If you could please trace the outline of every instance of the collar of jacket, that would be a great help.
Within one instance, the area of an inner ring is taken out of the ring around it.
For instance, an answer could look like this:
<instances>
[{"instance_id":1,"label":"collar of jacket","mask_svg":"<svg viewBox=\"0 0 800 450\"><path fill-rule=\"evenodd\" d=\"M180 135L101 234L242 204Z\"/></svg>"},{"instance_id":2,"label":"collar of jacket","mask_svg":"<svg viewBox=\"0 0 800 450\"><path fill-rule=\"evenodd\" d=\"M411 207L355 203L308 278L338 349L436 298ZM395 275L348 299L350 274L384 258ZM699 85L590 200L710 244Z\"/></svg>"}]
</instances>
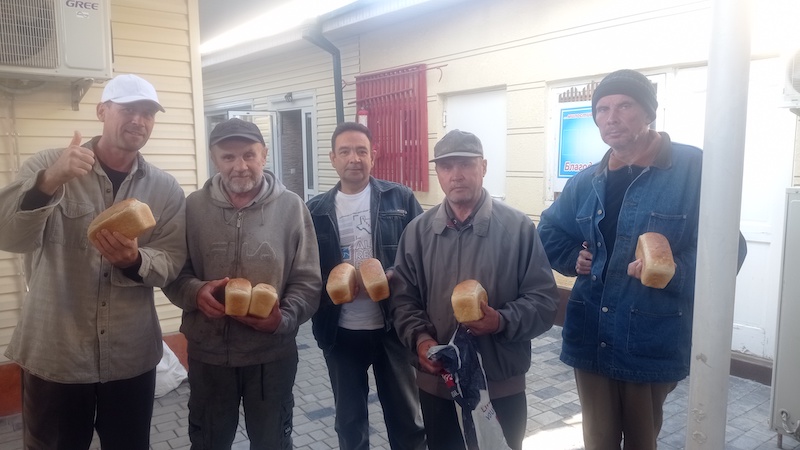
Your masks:
<instances>
[{"instance_id":1,"label":"collar of jacket","mask_svg":"<svg viewBox=\"0 0 800 450\"><path fill-rule=\"evenodd\" d=\"M335 209L335 197L341 187L341 181L338 181L334 187L320 196L319 199L311 210L311 213L315 215L331 215ZM370 176L369 181L372 191L373 198L378 193L382 194L390 189L391 187L379 181L382 181ZM371 210L373 209L371 202Z\"/></svg>"},{"instance_id":2,"label":"collar of jacket","mask_svg":"<svg viewBox=\"0 0 800 450\"><path fill-rule=\"evenodd\" d=\"M662 139L661 142L661 147L657 156L651 166L664 170L669 169L672 164L672 146L670 136L665 132L658 132ZM610 147L595 170L595 176L597 176L605 173L608 168L608 164L612 149L611 151Z\"/></svg>"},{"instance_id":3,"label":"collar of jacket","mask_svg":"<svg viewBox=\"0 0 800 450\"><path fill-rule=\"evenodd\" d=\"M140 179L146 176L148 166L141 153L142 152L137 151L136 160L131 169L132 176ZM84 144L83 143L82 147L89 149L94 153L97 142L100 140L101 136L95 136ZM104 173L97 158L93 167L94 171L98 173Z\"/></svg>"},{"instance_id":4,"label":"collar of jacket","mask_svg":"<svg viewBox=\"0 0 800 450\"><path fill-rule=\"evenodd\" d=\"M473 232L478 236L485 237L488 233L492 211L493 199L485 188L481 188L485 197L483 203L475 214L472 223ZM438 207L435 213L431 226L435 234L442 234L447 227L449 220L446 210L445 205L447 201L446 196L442 203Z\"/></svg>"}]
</instances>

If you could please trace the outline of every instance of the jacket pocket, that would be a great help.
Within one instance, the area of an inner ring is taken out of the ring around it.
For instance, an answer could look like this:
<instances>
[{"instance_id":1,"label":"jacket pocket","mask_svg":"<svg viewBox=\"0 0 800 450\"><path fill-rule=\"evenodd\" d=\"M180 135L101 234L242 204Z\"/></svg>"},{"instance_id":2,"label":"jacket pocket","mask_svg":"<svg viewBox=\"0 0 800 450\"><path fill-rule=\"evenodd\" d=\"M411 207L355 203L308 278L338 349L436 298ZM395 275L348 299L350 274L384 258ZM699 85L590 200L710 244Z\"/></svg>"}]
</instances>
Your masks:
<instances>
[{"instance_id":1,"label":"jacket pocket","mask_svg":"<svg viewBox=\"0 0 800 450\"><path fill-rule=\"evenodd\" d=\"M94 217L94 207L91 203L77 202L72 200L64 199L54 210L49 222L49 230L48 234L50 242L72 248L87 249L89 244L87 233L89 225Z\"/></svg>"},{"instance_id":2,"label":"jacket pocket","mask_svg":"<svg viewBox=\"0 0 800 450\"><path fill-rule=\"evenodd\" d=\"M379 226L377 232L379 233L378 237L380 240L379 244L383 255L377 255L374 257L393 262L396 254L398 242L407 222L407 218L408 214L406 210L396 209L397 210L379 211L378 215Z\"/></svg>"},{"instance_id":3,"label":"jacket pocket","mask_svg":"<svg viewBox=\"0 0 800 450\"><path fill-rule=\"evenodd\" d=\"M682 330L682 325L684 320L682 310L665 313L644 311L635 307L630 314L630 325L627 346L628 352L632 355L646 357L654 359L665 359L674 357L677 353L679 348L685 345Z\"/></svg>"},{"instance_id":4,"label":"jacket pocket","mask_svg":"<svg viewBox=\"0 0 800 450\"><path fill-rule=\"evenodd\" d=\"M565 342L576 344L581 344L584 340L586 324L586 306L584 301L570 298L567 303L565 317L565 325L562 331L562 337Z\"/></svg>"},{"instance_id":5,"label":"jacket pocket","mask_svg":"<svg viewBox=\"0 0 800 450\"><path fill-rule=\"evenodd\" d=\"M588 242L590 250L593 248L590 236L592 236L591 232L593 225L593 216L586 216L584 217L576 217L576 223L579 230L584 240Z\"/></svg>"},{"instance_id":6,"label":"jacket pocket","mask_svg":"<svg viewBox=\"0 0 800 450\"><path fill-rule=\"evenodd\" d=\"M687 215L683 214L669 215L651 211L646 231L651 232L657 232L665 236L672 246L676 245L681 241L687 221Z\"/></svg>"}]
</instances>

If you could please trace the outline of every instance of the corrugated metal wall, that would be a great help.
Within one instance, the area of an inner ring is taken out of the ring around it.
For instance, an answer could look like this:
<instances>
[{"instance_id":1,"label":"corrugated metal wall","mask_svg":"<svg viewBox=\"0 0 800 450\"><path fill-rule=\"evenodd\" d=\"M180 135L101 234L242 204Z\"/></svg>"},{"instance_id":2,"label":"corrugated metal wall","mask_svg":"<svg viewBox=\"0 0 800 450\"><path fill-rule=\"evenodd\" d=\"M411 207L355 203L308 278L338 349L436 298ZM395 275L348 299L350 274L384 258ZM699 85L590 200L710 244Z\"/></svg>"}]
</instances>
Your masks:
<instances>
[{"instance_id":1,"label":"corrugated metal wall","mask_svg":"<svg viewBox=\"0 0 800 450\"><path fill-rule=\"evenodd\" d=\"M195 98L193 74L199 62L193 59L190 44L197 25L196 0L112 0L111 11L115 73L137 73L154 84L167 113L158 113L151 139L142 151L147 160L173 174L188 193L197 188L197 171L195 117ZM62 147L68 144L74 130L80 130L85 140L101 132L101 124L97 121L95 107L101 96L102 86L92 87L81 102L79 111L72 111L68 88L48 86L31 93L12 96L0 94L0 186L4 186L14 179L19 163L32 154L45 148ZM21 258L16 255L0 251L0 362L8 360L2 356L18 320L24 295ZM156 301L164 333L177 331L180 321L180 312L158 291Z\"/></svg>"},{"instance_id":2,"label":"corrugated metal wall","mask_svg":"<svg viewBox=\"0 0 800 450\"><path fill-rule=\"evenodd\" d=\"M386 71L357 77L357 104L359 112L364 111L368 116L367 125L373 136L373 144L378 156L372 173L375 177L404 184L416 191L428 191L428 121L427 108L426 65L422 64L394 69Z\"/></svg>"}]
</instances>

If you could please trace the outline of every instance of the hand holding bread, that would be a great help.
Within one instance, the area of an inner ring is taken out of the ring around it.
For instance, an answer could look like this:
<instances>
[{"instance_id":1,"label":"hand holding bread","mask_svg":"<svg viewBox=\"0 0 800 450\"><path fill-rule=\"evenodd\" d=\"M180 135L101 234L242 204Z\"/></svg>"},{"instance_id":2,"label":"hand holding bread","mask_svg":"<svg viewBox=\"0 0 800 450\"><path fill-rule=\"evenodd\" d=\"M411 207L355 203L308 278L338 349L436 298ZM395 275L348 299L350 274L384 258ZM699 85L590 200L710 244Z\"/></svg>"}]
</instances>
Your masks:
<instances>
[{"instance_id":1,"label":"hand holding bread","mask_svg":"<svg viewBox=\"0 0 800 450\"><path fill-rule=\"evenodd\" d=\"M488 294L481 284L475 280L465 280L460 283L454 288L451 300L456 320L464 326L471 335L478 336L490 335L497 332L500 326L500 313L488 304Z\"/></svg>"},{"instance_id":2,"label":"hand holding bread","mask_svg":"<svg viewBox=\"0 0 800 450\"><path fill-rule=\"evenodd\" d=\"M361 261L358 272L354 266L346 262L340 263L331 270L327 280L326 289L333 303L337 305L352 302L358 294L362 285L372 301L377 302L388 298L390 293L387 275L380 261L374 257Z\"/></svg>"},{"instance_id":3,"label":"hand holding bread","mask_svg":"<svg viewBox=\"0 0 800 450\"><path fill-rule=\"evenodd\" d=\"M641 262L641 272L640 276L636 261L629 266L629 273L633 276L638 275L643 285L654 288L661 289L665 288L674 275L676 266L674 262L673 255L668 240L661 234L653 232L646 232L639 236L635 253L636 260Z\"/></svg>"},{"instance_id":4,"label":"hand holding bread","mask_svg":"<svg viewBox=\"0 0 800 450\"><path fill-rule=\"evenodd\" d=\"M229 280L225 288L225 314L232 316L241 317L250 316L262 319L266 319L271 314L273 309L278 301L278 295L276 289L271 285L264 283L259 283L254 288L249 280L242 278L234 278Z\"/></svg>"},{"instance_id":5,"label":"hand holding bread","mask_svg":"<svg viewBox=\"0 0 800 450\"><path fill-rule=\"evenodd\" d=\"M470 279L458 283L453 290L451 297L451 302L456 320L460 323L475 321L483 318L484 314L481 308L481 304L488 304L488 297L486 292L482 285L476 280Z\"/></svg>"},{"instance_id":6,"label":"hand holding bread","mask_svg":"<svg viewBox=\"0 0 800 450\"><path fill-rule=\"evenodd\" d=\"M225 316L225 308L224 304L225 288L229 280L226 276L226 278L209 281L202 286L198 291L196 298L196 305L199 310L208 317L212 319L217 319Z\"/></svg>"},{"instance_id":7,"label":"hand holding bread","mask_svg":"<svg viewBox=\"0 0 800 450\"><path fill-rule=\"evenodd\" d=\"M139 236L145 232L155 227L156 223L151 210L148 205L134 198L128 198L113 205L102 212L90 223L87 233L90 240L94 240L98 232L104 229L114 232L118 232L129 239L133 239Z\"/></svg>"}]
</instances>

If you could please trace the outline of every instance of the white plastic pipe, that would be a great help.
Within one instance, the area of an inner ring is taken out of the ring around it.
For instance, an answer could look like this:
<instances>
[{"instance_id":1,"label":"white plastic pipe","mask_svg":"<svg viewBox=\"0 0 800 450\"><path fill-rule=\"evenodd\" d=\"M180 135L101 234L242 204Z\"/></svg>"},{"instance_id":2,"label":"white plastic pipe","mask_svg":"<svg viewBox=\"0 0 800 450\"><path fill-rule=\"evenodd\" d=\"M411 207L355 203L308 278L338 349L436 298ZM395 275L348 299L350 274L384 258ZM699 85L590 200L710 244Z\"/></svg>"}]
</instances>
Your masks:
<instances>
[{"instance_id":1,"label":"white plastic pipe","mask_svg":"<svg viewBox=\"0 0 800 450\"><path fill-rule=\"evenodd\" d=\"M687 424L686 450L725 449L725 435L736 273L740 216L750 58L749 0L713 0L713 24L709 61L698 245L690 387Z\"/></svg>"}]
</instances>

